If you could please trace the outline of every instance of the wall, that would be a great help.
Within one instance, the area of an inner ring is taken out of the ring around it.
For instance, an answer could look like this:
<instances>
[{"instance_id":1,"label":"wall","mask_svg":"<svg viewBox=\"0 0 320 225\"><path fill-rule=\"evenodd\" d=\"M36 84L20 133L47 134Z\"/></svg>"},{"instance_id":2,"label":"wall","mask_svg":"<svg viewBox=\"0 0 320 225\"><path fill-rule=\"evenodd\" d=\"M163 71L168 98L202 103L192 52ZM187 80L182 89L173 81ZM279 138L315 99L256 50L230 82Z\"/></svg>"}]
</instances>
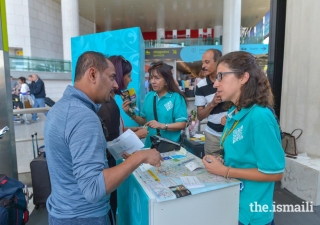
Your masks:
<instances>
[{"instance_id":1,"label":"wall","mask_svg":"<svg viewBox=\"0 0 320 225\"><path fill-rule=\"evenodd\" d=\"M29 26L30 26L29 13L29 0L6 0L7 27L8 31L8 35L9 47L16 48L23 48L24 54L27 55L31 55L30 31Z\"/></svg>"},{"instance_id":2,"label":"wall","mask_svg":"<svg viewBox=\"0 0 320 225\"><path fill-rule=\"evenodd\" d=\"M63 59L62 27L61 14L61 5L52 0L7 0L6 2L9 40L9 47L19 48L23 48L24 56L29 56L45 58L59 59ZM95 24L80 16L79 19L80 35L93 33Z\"/></svg>"},{"instance_id":3,"label":"wall","mask_svg":"<svg viewBox=\"0 0 320 225\"><path fill-rule=\"evenodd\" d=\"M284 63L283 72L283 78L281 108L281 116L280 120L283 131L291 132L294 128L299 128L303 129L303 134L297 141L298 152L303 152L320 157L320 140L319 136L320 130L320 102L319 98L320 94L319 81L320 66L319 62L320 54L320 29L320 22L317 10L320 8L320 1L287 0L287 9L285 37Z\"/></svg>"},{"instance_id":4,"label":"wall","mask_svg":"<svg viewBox=\"0 0 320 225\"><path fill-rule=\"evenodd\" d=\"M62 34L61 11L59 4L51 0L29 0L30 31L31 39L31 50L32 56L37 57L46 58L63 59Z\"/></svg>"},{"instance_id":5,"label":"wall","mask_svg":"<svg viewBox=\"0 0 320 225\"><path fill-rule=\"evenodd\" d=\"M80 28L79 34L81 35L90 34L94 33L94 28L95 24L92 22L88 20L83 17L79 16L79 30Z\"/></svg>"}]
</instances>

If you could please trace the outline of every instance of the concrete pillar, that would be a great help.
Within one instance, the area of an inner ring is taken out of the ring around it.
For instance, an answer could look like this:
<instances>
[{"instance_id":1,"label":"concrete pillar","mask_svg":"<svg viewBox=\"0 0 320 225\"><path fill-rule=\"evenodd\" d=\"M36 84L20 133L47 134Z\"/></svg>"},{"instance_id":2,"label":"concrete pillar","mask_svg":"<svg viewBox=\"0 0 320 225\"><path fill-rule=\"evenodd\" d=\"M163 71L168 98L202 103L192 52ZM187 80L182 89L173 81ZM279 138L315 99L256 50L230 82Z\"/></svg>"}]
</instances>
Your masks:
<instances>
[{"instance_id":1,"label":"concrete pillar","mask_svg":"<svg viewBox=\"0 0 320 225\"><path fill-rule=\"evenodd\" d=\"M0 130L7 126L9 127L9 129L0 140L0 174L5 174L18 180L17 165L16 150L15 141L15 137L13 119L13 110L11 89L10 78L10 72L8 38L7 34L6 19L5 1L1 1L0 6L0 106Z\"/></svg>"},{"instance_id":2,"label":"concrete pillar","mask_svg":"<svg viewBox=\"0 0 320 225\"><path fill-rule=\"evenodd\" d=\"M223 13L223 34L222 49L222 53L225 54L234 51L238 51L240 48L240 36L241 14L241 0L224 0Z\"/></svg>"},{"instance_id":3,"label":"concrete pillar","mask_svg":"<svg viewBox=\"0 0 320 225\"><path fill-rule=\"evenodd\" d=\"M156 32L157 36L157 40L165 39L165 29L163 28L157 28Z\"/></svg>"},{"instance_id":4,"label":"concrete pillar","mask_svg":"<svg viewBox=\"0 0 320 225\"><path fill-rule=\"evenodd\" d=\"M302 136L297 141L297 147L299 152L305 152L311 155L320 157L320 99L319 76L320 66L319 62L320 54L320 29L319 31L320 23L318 12L320 5L320 1L291 0L287 0L285 34L285 41L283 63L283 76L282 85L280 123L283 131L291 133L294 128L301 128L303 132Z\"/></svg>"},{"instance_id":5,"label":"concrete pillar","mask_svg":"<svg viewBox=\"0 0 320 225\"><path fill-rule=\"evenodd\" d=\"M221 26L214 26L214 38L220 38L223 34L223 27Z\"/></svg>"},{"instance_id":6,"label":"concrete pillar","mask_svg":"<svg viewBox=\"0 0 320 225\"><path fill-rule=\"evenodd\" d=\"M63 43L63 48L64 60L70 60L71 62L71 38L74 37L79 36L79 11L78 0L61 0L61 7L62 23Z\"/></svg>"},{"instance_id":7,"label":"concrete pillar","mask_svg":"<svg viewBox=\"0 0 320 225\"><path fill-rule=\"evenodd\" d=\"M220 45L222 44L223 28L222 26L214 26L214 36L213 40L214 38L213 44L216 45Z\"/></svg>"},{"instance_id":8,"label":"concrete pillar","mask_svg":"<svg viewBox=\"0 0 320 225\"><path fill-rule=\"evenodd\" d=\"M160 0L157 4L157 31L156 29L157 39L158 43L161 43L159 42L161 39L165 39L165 22L164 17L165 19L165 12L164 5Z\"/></svg>"}]
</instances>

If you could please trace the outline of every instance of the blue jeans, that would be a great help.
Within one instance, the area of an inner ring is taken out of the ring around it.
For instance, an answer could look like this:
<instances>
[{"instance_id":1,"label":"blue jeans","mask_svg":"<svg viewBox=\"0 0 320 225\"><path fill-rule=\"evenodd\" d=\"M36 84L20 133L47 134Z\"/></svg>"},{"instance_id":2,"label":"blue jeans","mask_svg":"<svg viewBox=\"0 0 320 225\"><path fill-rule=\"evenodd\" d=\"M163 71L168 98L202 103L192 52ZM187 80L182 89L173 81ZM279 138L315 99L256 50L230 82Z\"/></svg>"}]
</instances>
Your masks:
<instances>
[{"instance_id":1,"label":"blue jeans","mask_svg":"<svg viewBox=\"0 0 320 225\"><path fill-rule=\"evenodd\" d=\"M35 99L34 103L33 108L36 108L45 107L45 98L35 98ZM36 121L37 117L37 113L33 113L32 118L33 121ZM43 113L45 114L46 117L47 115L47 113Z\"/></svg>"},{"instance_id":2,"label":"blue jeans","mask_svg":"<svg viewBox=\"0 0 320 225\"><path fill-rule=\"evenodd\" d=\"M275 225L274 220L273 220L269 223L265 225ZM239 225L245 225L239 221L238 224Z\"/></svg>"},{"instance_id":3,"label":"blue jeans","mask_svg":"<svg viewBox=\"0 0 320 225\"><path fill-rule=\"evenodd\" d=\"M91 225L111 225L111 223L108 214L106 216L94 218L81 218L63 219L59 219L52 217L49 213L49 225Z\"/></svg>"}]
</instances>

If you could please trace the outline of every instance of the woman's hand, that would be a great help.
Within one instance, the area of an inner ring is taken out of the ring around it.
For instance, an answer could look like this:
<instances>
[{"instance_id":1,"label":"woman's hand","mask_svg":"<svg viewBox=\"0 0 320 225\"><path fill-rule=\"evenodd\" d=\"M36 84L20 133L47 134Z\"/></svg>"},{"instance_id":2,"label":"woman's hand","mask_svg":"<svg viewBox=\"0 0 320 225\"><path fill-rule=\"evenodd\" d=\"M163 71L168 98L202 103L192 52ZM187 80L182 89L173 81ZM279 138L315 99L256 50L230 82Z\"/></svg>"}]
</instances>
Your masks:
<instances>
[{"instance_id":1,"label":"woman's hand","mask_svg":"<svg viewBox=\"0 0 320 225\"><path fill-rule=\"evenodd\" d=\"M139 137L139 139L145 138L148 134L148 129L146 128L139 128L139 130L138 128L136 132L135 130L135 134Z\"/></svg>"},{"instance_id":2,"label":"woman's hand","mask_svg":"<svg viewBox=\"0 0 320 225\"><path fill-rule=\"evenodd\" d=\"M209 155L205 155L202 160L204 165L208 172L214 174L222 176L225 176L227 172L228 168L225 166L223 164L221 160L217 159L217 157ZM208 158L208 161L205 159ZM212 162L207 162L210 161Z\"/></svg>"},{"instance_id":3,"label":"woman's hand","mask_svg":"<svg viewBox=\"0 0 320 225\"><path fill-rule=\"evenodd\" d=\"M160 123L155 120L153 120L148 122L144 125L147 126L148 126L155 129L164 129L165 127L165 125Z\"/></svg>"},{"instance_id":4,"label":"woman's hand","mask_svg":"<svg viewBox=\"0 0 320 225\"><path fill-rule=\"evenodd\" d=\"M142 128L140 127L127 127L127 129L130 129L134 132L138 131L138 130Z\"/></svg>"},{"instance_id":5,"label":"woman's hand","mask_svg":"<svg viewBox=\"0 0 320 225\"><path fill-rule=\"evenodd\" d=\"M122 105L122 109L124 110L126 114L130 114L129 110L130 106L130 102L131 103L129 100L125 100Z\"/></svg>"},{"instance_id":6,"label":"woman's hand","mask_svg":"<svg viewBox=\"0 0 320 225\"><path fill-rule=\"evenodd\" d=\"M218 159L223 165L224 163L224 159L219 156L215 156L217 160Z\"/></svg>"}]
</instances>

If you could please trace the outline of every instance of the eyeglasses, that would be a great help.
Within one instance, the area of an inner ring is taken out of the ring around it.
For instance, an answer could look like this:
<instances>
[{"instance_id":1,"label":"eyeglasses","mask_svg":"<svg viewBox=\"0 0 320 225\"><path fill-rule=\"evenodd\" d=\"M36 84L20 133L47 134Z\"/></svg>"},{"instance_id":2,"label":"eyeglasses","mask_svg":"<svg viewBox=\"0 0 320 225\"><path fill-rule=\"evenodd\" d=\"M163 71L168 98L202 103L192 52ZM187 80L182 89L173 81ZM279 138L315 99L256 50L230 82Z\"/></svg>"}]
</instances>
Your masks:
<instances>
[{"instance_id":1,"label":"eyeglasses","mask_svg":"<svg viewBox=\"0 0 320 225\"><path fill-rule=\"evenodd\" d=\"M218 80L220 82L222 79L224 75L229 74L236 73L238 72L231 71L229 72L221 72L217 73L216 80Z\"/></svg>"}]
</instances>

